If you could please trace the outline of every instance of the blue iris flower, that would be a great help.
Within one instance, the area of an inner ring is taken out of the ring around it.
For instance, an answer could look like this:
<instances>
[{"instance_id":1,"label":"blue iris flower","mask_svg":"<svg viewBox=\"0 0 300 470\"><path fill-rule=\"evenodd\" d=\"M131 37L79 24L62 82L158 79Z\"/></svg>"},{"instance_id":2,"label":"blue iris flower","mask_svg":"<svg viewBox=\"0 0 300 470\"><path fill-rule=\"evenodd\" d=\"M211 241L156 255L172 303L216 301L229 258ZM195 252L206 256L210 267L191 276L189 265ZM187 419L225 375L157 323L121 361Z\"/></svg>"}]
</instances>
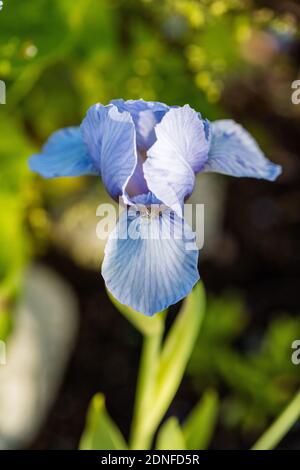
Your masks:
<instances>
[{"instance_id":1,"label":"blue iris flower","mask_svg":"<svg viewBox=\"0 0 300 470\"><path fill-rule=\"evenodd\" d=\"M126 101L119 99L110 102L107 106L96 104L90 108L80 127L73 127L60 130L54 133L45 145L41 154L30 157L30 168L45 178L94 174L100 176L109 194L115 199L122 198L127 207L143 204L149 205L158 201L169 209L156 217L146 218L139 212L124 211L106 246L102 271L107 287L120 302L150 316L185 297L199 279L198 268L198 251L195 246L191 250L191 241L195 241L195 235L183 219L183 205L195 186L195 175L200 172L216 172L233 176L261 178L272 181L281 173L281 167L270 162L264 155L249 133L232 120L221 120L210 123L188 105L181 107L170 107L162 103L139 100ZM142 228L157 236L143 237L125 237L120 235L129 230L138 231ZM164 236L170 229L170 221L174 231L184 225L183 237Z\"/></svg>"}]
</instances>

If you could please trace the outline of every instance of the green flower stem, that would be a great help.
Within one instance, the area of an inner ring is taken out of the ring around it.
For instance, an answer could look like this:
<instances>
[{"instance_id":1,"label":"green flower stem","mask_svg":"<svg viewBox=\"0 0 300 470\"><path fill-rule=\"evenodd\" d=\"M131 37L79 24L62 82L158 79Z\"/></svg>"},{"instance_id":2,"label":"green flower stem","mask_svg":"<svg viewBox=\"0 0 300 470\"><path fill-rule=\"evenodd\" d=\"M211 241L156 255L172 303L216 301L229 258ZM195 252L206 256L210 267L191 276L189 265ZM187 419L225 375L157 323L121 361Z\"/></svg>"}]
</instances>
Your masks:
<instances>
[{"instance_id":1,"label":"green flower stem","mask_svg":"<svg viewBox=\"0 0 300 470\"><path fill-rule=\"evenodd\" d=\"M276 446L300 417L300 390L294 398L281 414L270 427L259 439L252 448L252 450L270 450L276 447Z\"/></svg>"},{"instance_id":2,"label":"green flower stem","mask_svg":"<svg viewBox=\"0 0 300 470\"><path fill-rule=\"evenodd\" d=\"M140 367L134 416L131 437L131 448L145 450L151 447L153 437L162 419L175 395L182 380L187 364L196 341L205 311L205 293L202 283L198 283L186 299L167 336L162 347L162 337L164 330L164 313L157 315L158 324L155 329L148 330L144 337L144 343Z\"/></svg>"},{"instance_id":3,"label":"green flower stem","mask_svg":"<svg viewBox=\"0 0 300 470\"><path fill-rule=\"evenodd\" d=\"M153 394L154 390L160 351L162 335L164 328L164 323L162 318L161 320L161 326L155 333L144 336L143 348L142 353L136 394L134 414L132 425L130 444L130 448L134 450L146 450L151 447L152 439L152 431L145 427L149 410L153 401Z\"/></svg>"}]
</instances>

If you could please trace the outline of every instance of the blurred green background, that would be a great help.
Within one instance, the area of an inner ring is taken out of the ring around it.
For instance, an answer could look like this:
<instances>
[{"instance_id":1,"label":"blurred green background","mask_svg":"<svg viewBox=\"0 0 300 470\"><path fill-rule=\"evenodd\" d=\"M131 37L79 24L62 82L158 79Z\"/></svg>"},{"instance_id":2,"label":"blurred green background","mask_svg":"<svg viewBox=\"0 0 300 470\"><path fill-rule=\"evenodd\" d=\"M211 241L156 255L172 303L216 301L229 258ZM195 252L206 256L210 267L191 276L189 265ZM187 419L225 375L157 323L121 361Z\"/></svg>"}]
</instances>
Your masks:
<instances>
[{"instance_id":1,"label":"blurred green background","mask_svg":"<svg viewBox=\"0 0 300 470\"><path fill-rule=\"evenodd\" d=\"M7 366L0 366L0 412L1 408L1 385L23 371L24 380L3 392L3 401L16 410L22 401L33 399L41 366L35 358L54 348L59 354L46 357L46 361L58 363L56 372L47 372L37 396L43 395L45 404L31 413L0 418L0 447L76 448L83 428L88 402L96 391L105 391L108 408L126 437L128 433L136 376L140 338L108 301L99 271L104 245L96 236L96 206L108 198L99 180L87 177L44 181L29 171L27 161L29 155L38 150L52 132L59 128L80 123L88 107L96 102L106 103L113 98L156 100L181 105L188 103L209 119L231 117L240 122L253 133L271 160L283 166L284 173L276 184L249 180L236 180L219 176L201 176L193 201L206 203L205 245L200 256L200 272L209 295L209 306L203 327L184 382L170 412L182 420L208 386L215 388L220 396L220 413L210 448L247 448L289 400L300 384L300 368L291 363L291 343L300 337L299 298L300 264L300 152L299 129L300 106L291 103L292 82L300 77L300 8L297 1L255 0L33 0L5 0L0 16L0 78L7 86L6 104L0 107L0 339L7 342L8 355ZM71 311L68 325L53 322L53 337L49 326L47 341L35 346L36 331L46 332L45 323L39 323L43 312L46 322L60 310ZM300 448L300 429L296 427L282 443L283 448ZM54 307L51 303L53 277L61 282L61 305ZM19 319L34 307L36 312L33 328ZM31 352L30 361L23 361L20 341ZM21 326L30 328L29 339L19 340ZM27 364L36 365L29 385ZM10 367L10 353L14 367L5 380L3 370ZM37 262L44 270L41 276L32 271ZM8 401L11 389L16 391L13 404ZM171 321L179 309L175 306L169 315ZM56 332L60 327L62 332L58 347ZM47 396L43 387L55 384ZM65 306L66 290L72 300ZM64 328L74 333L64 337ZM33 421L38 424L28 432Z\"/></svg>"}]
</instances>

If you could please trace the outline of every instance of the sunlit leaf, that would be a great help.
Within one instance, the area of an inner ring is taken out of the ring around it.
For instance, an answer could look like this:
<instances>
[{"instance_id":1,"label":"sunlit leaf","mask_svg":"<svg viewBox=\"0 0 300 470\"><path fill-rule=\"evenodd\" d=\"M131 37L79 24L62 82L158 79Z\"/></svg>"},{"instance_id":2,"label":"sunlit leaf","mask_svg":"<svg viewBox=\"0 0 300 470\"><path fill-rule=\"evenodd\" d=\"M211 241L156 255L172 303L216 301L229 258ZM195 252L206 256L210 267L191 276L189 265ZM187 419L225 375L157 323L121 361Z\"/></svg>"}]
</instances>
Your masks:
<instances>
[{"instance_id":1,"label":"sunlit leaf","mask_svg":"<svg viewBox=\"0 0 300 470\"><path fill-rule=\"evenodd\" d=\"M80 450L126 450L127 446L123 437L120 431L108 414L105 407L105 397L101 394L97 394L93 398L88 411L86 427L81 438L79 446Z\"/></svg>"},{"instance_id":2,"label":"sunlit leaf","mask_svg":"<svg viewBox=\"0 0 300 470\"><path fill-rule=\"evenodd\" d=\"M10 313L4 310L1 310L1 304L0 306L0 341L5 341L8 337L12 329L12 319Z\"/></svg>"},{"instance_id":3,"label":"sunlit leaf","mask_svg":"<svg viewBox=\"0 0 300 470\"><path fill-rule=\"evenodd\" d=\"M22 0L14 0L14 2L7 1L1 13L1 24L0 35L1 43L6 40L9 35L12 38L18 38L17 43L14 49L15 54L12 57L14 65L26 67L32 60L38 60L50 55L57 55L59 49L65 46L66 42L67 24L66 18L63 14L61 5L64 1L42 0L28 4Z\"/></svg>"},{"instance_id":4,"label":"sunlit leaf","mask_svg":"<svg viewBox=\"0 0 300 470\"><path fill-rule=\"evenodd\" d=\"M215 428L218 411L218 405L219 405L217 393L213 390L209 390L204 393L202 398L189 415L183 427L183 433L185 438L187 449L192 450L199 450L206 449L209 444Z\"/></svg>"},{"instance_id":5,"label":"sunlit leaf","mask_svg":"<svg viewBox=\"0 0 300 470\"><path fill-rule=\"evenodd\" d=\"M171 417L162 425L159 431L157 439L157 450L185 450L186 446L184 436L181 428L176 417Z\"/></svg>"}]
</instances>

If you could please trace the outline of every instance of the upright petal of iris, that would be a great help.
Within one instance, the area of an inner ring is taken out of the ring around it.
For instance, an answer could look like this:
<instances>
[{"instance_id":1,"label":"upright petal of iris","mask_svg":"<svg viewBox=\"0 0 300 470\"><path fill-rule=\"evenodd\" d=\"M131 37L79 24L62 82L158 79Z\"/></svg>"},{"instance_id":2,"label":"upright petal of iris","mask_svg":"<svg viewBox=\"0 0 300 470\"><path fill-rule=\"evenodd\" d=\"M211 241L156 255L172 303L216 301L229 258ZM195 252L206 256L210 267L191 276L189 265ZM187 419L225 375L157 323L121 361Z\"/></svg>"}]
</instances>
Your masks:
<instances>
[{"instance_id":1,"label":"upright petal of iris","mask_svg":"<svg viewBox=\"0 0 300 470\"><path fill-rule=\"evenodd\" d=\"M152 147L147 151L147 159L144 165L144 170L145 176L149 189L165 204L182 216L182 209L185 199L190 196L193 190L195 181L195 173L201 170L207 159L208 155L209 143L206 134L205 126L204 122L195 111L187 105L181 108L173 108L165 115L160 123L155 127L156 141Z\"/></svg>"},{"instance_id":2,"label":"upright petal of iris","mask_svg":"<svg viewBox=\"0 0 300 470\"><path fill-rule=\"evenodd\" d=\"M129 100L125 101L120 99L110 101L117 107L119 111L126 111L130 113L134 122L136 130L136 134L137 148L143 152L149 149L154 143L156 139L154 129L155 125L159 123L170 107L160 102L148 102L141 99L137 100Z\"/></svg>"},{"instance_id":3,"label":"upright petal of iris","mask_svg":"<svg viewBox=\"0 0 300 470\"><path fill-rule=\"evenodd\" d=\"M136 132L134 123L130 113L126 111L120 112L115 105L104 106L100 104L96 104L90 108L81 126L85 142L94 161L99 162L103 182L109 194L116 200L121 195L125 203L130 203L127 194L129 181L133 179L138 160L136 146ZM146 188L142 174L135 174L135 178L131 185L135 187L135 193L143 192Z\"/></svg>"}]
</instances>

